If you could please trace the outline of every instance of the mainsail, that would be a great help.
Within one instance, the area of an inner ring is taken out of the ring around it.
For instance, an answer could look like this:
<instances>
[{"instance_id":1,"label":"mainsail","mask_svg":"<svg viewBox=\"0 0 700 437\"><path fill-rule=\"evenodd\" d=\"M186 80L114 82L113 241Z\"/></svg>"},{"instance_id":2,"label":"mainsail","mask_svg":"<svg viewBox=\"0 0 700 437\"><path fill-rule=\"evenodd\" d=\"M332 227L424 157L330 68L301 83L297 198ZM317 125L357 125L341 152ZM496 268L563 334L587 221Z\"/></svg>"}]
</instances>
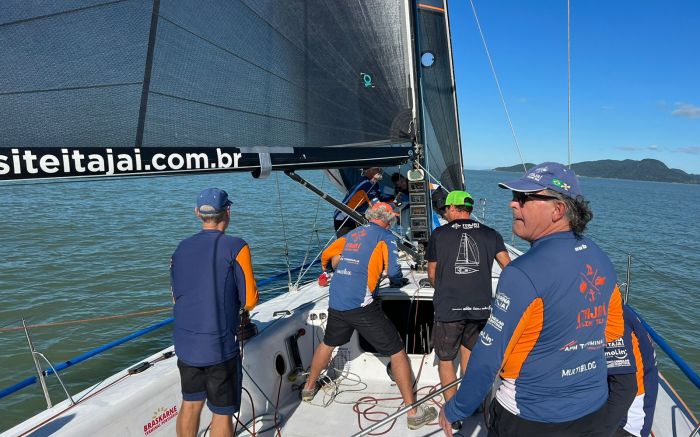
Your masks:
<instances>
[{"instance_id":1,"label":"mainsail","mask_svg":"<svg viewBox=\"0 0 700 437\"><path fill-rule=\"evenodd\" d=\"M274 169L294 169L296 164L328 168L377 162L388 165L406 162L411 145L414 102L409 2L374 0L354 2L247 0L187 2L172 0L141 0L42 2L18 0L5 2L0 12L0 56L4 59L0 83L0 143L7 165L12 164L11 148L21 154L24 149L101 148L138 148L143 155L150 148L208 150L217 147L242 153L241 161L262 165L266 155ZM1 179L17 177L10 170ZM298 152L304 146L308 153Z\"/></svg>"}]
</instances>

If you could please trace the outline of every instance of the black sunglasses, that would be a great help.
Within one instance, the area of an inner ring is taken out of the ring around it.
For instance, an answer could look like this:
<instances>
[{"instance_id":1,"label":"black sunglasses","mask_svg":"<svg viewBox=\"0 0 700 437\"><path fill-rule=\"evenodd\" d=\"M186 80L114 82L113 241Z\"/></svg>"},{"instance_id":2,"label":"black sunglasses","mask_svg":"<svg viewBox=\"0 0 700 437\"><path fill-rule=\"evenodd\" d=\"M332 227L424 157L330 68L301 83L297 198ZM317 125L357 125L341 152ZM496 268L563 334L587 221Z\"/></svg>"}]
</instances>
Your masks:
<instances>
[{"instance_id":1,"label":"black sunglasses","mask_svg":"<svg viewBox=\"0 0 700 437\"><path fill-rule=\"evenodd\" d=\"M517 202L522 207L527 201L534 200L542 200L546 201L551 200L560 200L558 197L554 196L531 193L518 192L514 191L512 193L512 200Z\"/></svg>"}]
</instances>

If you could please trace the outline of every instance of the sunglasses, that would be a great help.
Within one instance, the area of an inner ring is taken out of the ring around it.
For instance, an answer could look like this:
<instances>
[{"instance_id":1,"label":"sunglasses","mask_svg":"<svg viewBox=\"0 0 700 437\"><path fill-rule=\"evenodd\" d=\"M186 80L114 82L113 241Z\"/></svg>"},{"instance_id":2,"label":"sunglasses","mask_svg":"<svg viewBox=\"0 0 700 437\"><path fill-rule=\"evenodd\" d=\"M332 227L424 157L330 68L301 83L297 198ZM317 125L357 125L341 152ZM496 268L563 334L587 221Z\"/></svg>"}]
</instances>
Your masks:
<instances>
[{"instance_id":1,"label":"sunglasses","mask_svg":"<svg viewBox=\"0 0 700 437\"><path fill-rule=\"evenodd\" d=\"M531 193L527 193L512 191L512 201L516 201L521 207L527 202L531 200L541 200L545 201L554 200L561 200L555 196L546 195Z\"/></svg>"}]
</instances>

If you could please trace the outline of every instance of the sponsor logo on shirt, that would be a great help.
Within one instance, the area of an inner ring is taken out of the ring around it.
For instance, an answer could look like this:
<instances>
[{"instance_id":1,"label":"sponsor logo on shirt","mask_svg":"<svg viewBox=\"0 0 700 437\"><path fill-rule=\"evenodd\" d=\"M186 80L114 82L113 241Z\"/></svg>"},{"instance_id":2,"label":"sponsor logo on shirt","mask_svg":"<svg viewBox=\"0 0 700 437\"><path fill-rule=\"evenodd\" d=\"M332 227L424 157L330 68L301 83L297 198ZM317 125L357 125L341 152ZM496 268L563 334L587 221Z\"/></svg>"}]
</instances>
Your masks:
<instances>
[{"instance_id":1,"label":"sponsor logo on shirt","mask_svg":"<svg viewBox=\"0 0 700 437\"><path fill-rule=\"evenodd\" d=\"M346 262L355 265L357 265L361 262L357 259L355 259L346 257L342 257L342 260Z\"/></svg>"},{"instance_id":2,"label":"sponsor logo on shirt","mask_svg":"<svg viewBox=\"0 0 700 437\"><path fill-rule=\"evenodd\" d=\"M596 340L591 340L584 343L580 343L575 340L572 341L563 346L560 350L566 352L581 350L587 349L588 350L595 350L599 349L604 346L605 343L603 339L598 339Z\"/></svg>"},{"instance_id":3,"label":"sponsor logo on shirt","mask_svg":"<svg viewBox=\"0 0 700 437\"><path fill-rule=\"evenodd\" d=\"M586 308L580 311L577 318L577 329L586 328L599 325L605 325L607 318L607 308L605 304L603 304L590 308Z\"/></svg>"},{"instance_id":4,"label":"sponsor logo on shirt","mask_svg":"<svg viewBox=\"0 0 700 437\"><path fill-rule=\"evenodd\" d=\"M575 247L575 251L578 252L587 249L587 245L586 244L582 244L579 246Z\"/></svg>"},{"instance_id":5,"label":"sponsor logo on shirt","mask_svg":"<svg viewBox=\"0 0 700 437\"><path fill-rule=\"evenodd\" d=\"M479 307L466 306L459 308L452 308L453 311L482 311L491 310L491 305L487 305L489 306Z\"/></svg>"},{"instance_id":6,"label":"sponsor logo on shirt","mask_svg":"<svg viewBox=\"0 0 700 437\"><path fill-rule=\"evenodd\" d=\"M347 269L343 268L336 271L336 274L341 275L351 276L353 272Z\"/></svg>"},{"instance_id":7,"label":"sponsor logo on shirt","mask_svg":"<svg viewBox=\"0 0 700 437\"><path fill-rule=\"evenodd\" d=\"M582 278L579 287L580 293L585 296L588 301L592 303L601 295L600 287L606 283L606 278L598 275L598 272L590 264L586 264L586 272L581 274Z\"/></svg>"},{"instance_id":8,"label":"sponsor logo on shirt","mask_svg":"<svg viewBox=\"0 0 700 437\"><path fill-rule=\"evenodd\" d=\"M482 330L479 335L481 343L485 346L491 346L493 342L493 338L489 336L487 332Z\"/></svg>"},{"instance_id":9,"label":"sponsor logo on shirt","mask_svg":"<svg viewBox=\"0 0 700 437\"><path fill-rule=\"evenodd\" d=\"M502 321L495 317L494 318L493 313L488 320L488 325L492 326L500 332L505 324Z\"/></svg>"},{"instance_id":10,"label":"sponsor logo on shirt","mask_svg":"<svg viewBox=\"0 0 700 437\"><path fill-rule=\"evenodd\" d=\"M506 313L510 304L510 298L506 295L500 292L496 295L496 297L495 302L497 307L503 311Z\"/></svg>"},{"instance_id":11,"label":"sponsor logo on shirt","mask_svg":"<svg viewBox=\"0 0 700 437\"><path fill-rule=\"evenodd\" d=\"M480 224L478 223L461 223L463 224L457 223L455 223L450 226L454 229L460 229L460 228L465 230L476 229L480 228Z\"/></svg>"},{"instance_id":12,"label":"sponsor logo on shirt","mask_svg":"<svg viewBox=\"0 0 700 437\"><path fill-rule=\"evenodd\" d=\"M347 251L354 252L358 252L361 247L361 243L348 243L344 246Z\"/></svg>"},{"instance_id":13,"label":"sponsor logo on shirt","mask_svg":"<svg viewBox=\"0 0 700 437\"><path fill-rule=\"evenodd\" d=\"M596 369L596 364L595 360L590 362L586 363L574 368L562 369L561 378L572 376L592 370Z\"/></svg>"},{"instance_id":14,"label":"sponsor logo on shirt","mask_svg":"<svg viewBox=\"0 0 700 437\"><path fill-rule=\"evenodd\" d=\"M624 360L627 359L628 353L626 349L624 348L616 348L614 349L606 349L605 353L606 359Z\"/></svg>"}]
</instances>

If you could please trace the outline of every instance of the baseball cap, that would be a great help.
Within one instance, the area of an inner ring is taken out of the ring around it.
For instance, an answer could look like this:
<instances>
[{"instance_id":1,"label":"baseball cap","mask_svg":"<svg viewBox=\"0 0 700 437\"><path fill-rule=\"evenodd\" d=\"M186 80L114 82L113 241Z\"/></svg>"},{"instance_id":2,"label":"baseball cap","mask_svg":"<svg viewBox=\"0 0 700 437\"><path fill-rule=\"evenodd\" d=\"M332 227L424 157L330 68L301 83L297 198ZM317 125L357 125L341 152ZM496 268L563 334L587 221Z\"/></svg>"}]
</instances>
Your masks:
<instances>
[{"instance_id":1,"label":"baseball cap","mask_svg":"<svg viewBox=\"0 0 700 437\"><path fill-rule=\"evenodd\" d=\"M446 206L452 205L461 206L473 206L474 201L471 195L465 191L455 190L450 192L444 202Z\"/></svg>"},{"instance_id":2,"label":"baseball cap","mask_svg":"<svg viewBox=\"0 0 700 437\"><path fill-rule=\"evenodd\" d=\"M535 192L546 188L572 198L583 195L580 186L578 179L574 171L559 163L551 162L545 162L533 167L520 178L516 180L499 183L499 187L519 192Z\"/></svg>"},{"instance_id":3,"label":"baseball cap","mask_svg":"<svg viewBox=\"0 0 700 437\"><path fill-rule=\"evenodd\" d=\"M197 207L201 215L214 215L223 211L233 203L228 199L228 195L226 191L216 188L208 188L199 193L197 200Z\"/></svg>"}]
</instances>

